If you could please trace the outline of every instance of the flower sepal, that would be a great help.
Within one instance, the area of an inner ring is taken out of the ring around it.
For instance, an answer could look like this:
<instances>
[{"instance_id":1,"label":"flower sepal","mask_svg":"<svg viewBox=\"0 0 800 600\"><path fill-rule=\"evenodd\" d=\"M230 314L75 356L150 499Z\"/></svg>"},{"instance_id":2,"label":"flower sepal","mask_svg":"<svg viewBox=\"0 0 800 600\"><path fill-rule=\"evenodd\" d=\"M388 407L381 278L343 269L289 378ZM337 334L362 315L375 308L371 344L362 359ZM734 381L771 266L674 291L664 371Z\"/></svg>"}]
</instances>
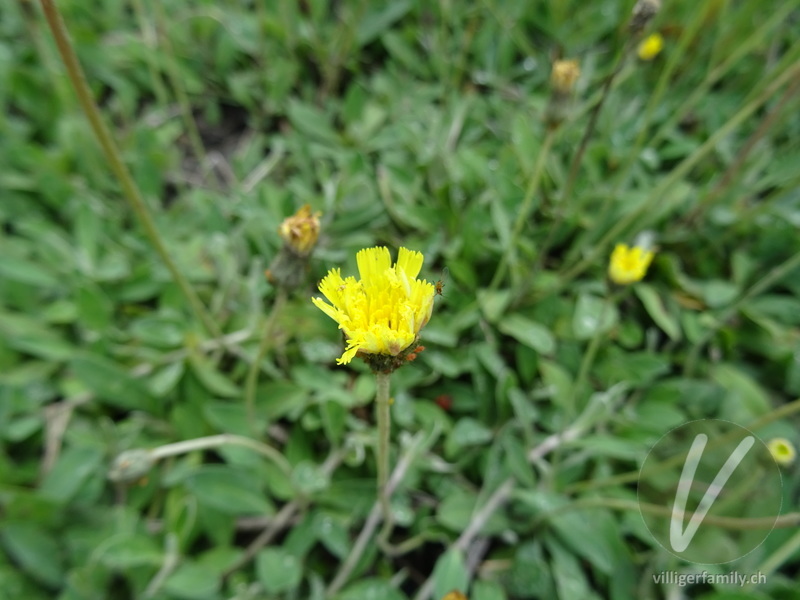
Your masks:
<instances>
[{"instance_id":1,"label":"flower sepal","mask_svg":"<svg viewBox=\"0 0 800 600\"><path fill-rule=\"evenodd\" d=\"M356 356L362 358L374 373L383 373L388 374L403 366L403 365L416 359L417 355L424 350L424 346L420 345L417 338L411 345L396 355L369 353L359 351Z\"/></svg>"}]
</instances>

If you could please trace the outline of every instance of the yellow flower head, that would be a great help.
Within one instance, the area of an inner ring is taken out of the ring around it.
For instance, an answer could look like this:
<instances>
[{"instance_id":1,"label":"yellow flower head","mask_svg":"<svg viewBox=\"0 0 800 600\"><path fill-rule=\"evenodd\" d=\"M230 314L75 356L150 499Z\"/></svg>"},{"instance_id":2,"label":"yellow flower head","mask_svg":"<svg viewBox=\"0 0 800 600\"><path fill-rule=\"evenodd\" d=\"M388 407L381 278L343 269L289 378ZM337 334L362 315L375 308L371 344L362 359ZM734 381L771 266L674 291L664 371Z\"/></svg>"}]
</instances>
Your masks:
<instances>
[{"instance_id":1,"label":"yellow flower head","mask_svg":"<svg viewBox=\"0 0 800 600\"><path fill-rule=\"evenodd\" d=\"M435 291L433 284L416 278L422 268L423 254L400 247L397 262L392 266L389 250L385 247L375 247L361 250L356 254L360 281L351 276L343 279L339 269L331 269L319 284L319 289L328 300L330 305L320 298L311 298L314 304L339 324L347 339L347 347L337 363L347 365L358 352L373 355L385 355L396 357L416 342L419 332L431 316Z\"/></svg>"},{"instance_id":2,"label":"yellow flower head","mask_svg":"<svg viewBox=\"0 0 800 600\"><path fill-rule=\"evenodd\" d=\"M445 595L442 600L468 600L466 595L461 592L457 590L453 590Z\"/></svg>"},{"instance_id":3,"label":"yellow flower head","mask_svg":"<svg viewBox=\"0 0 800 600\"><path fill-rule=\"evenodd\" d=\"M629 247L625 244L617 244L611 256L608 271L609 276L613 282L622 285L630 284L641 280L645 276L647 269L654 257L654 252L638 246Z\"/></svg>"},{"instance_id":4,"label":"yellow flower head","mask_svg":"<svg viewBox=\"0 0 800 600\"><path fill-rule=\"evenodd\" d=\"M781 466L787 466L793 463L796 455L796 450L792 443L788 440L784 438L772 438L767 445L768 449L774 460Z\"/></svg>"},{"instance_id":5,"label":"yellow flower head","mask_svg":"<svg viewBox=\"0 0 800 600\"><path fill-rule=\"evenodd\" d=\"M305 256L309 254L317 242L320 230L320 212L312 213L310 207L307 203L299 209L296 214L285 219L280 226L278 230L280 236L284 242L292 251L301 256Z\"/></svg>"},{"instance_id":6,"label":"yellow flower head","mask_svg":"<svg viewBox=\"0 0 800 600\"><path fill-rule=\"evenodd\" d=\"M580 68L577 60L556 60L552 66L551 76L550 81L553 88L559 93L564 94L571 92L580 75Z\"/></svg>"},{"instance_id":7,"label":"yellow flower head","mask_svg":"<svg viewBox=\"0 0 800 600\"><path fill-rule=\"evenodd\" d=\"M664 42L663 37L657 32L650 35L639 44L637 52L640 59L645 61L649 61L655 58L660 53L663 48Z\"/></svg>"}]
</instances>

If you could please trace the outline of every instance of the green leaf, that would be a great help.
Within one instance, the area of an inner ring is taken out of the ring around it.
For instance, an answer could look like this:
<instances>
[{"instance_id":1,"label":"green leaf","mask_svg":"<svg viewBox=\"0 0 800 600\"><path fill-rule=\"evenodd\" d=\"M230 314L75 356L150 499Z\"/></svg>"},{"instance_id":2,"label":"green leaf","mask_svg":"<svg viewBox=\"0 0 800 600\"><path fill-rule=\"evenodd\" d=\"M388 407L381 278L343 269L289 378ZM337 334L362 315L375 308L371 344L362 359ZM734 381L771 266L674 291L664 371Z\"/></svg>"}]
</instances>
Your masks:
<instances>
[{"instance_id":1,"label":"green leaf","mask_svg":"<svg viewBox=\"0 0 800 600\"><path fill-rule=\"evenodd\" d=\"M498 329L503 333L512 337L521 343L535 350L541 354L552 354L555 349L555 339L552 333L544 326L519 314L513 314L502 319L498 324Z\"/></svg>"},{"instance_id":2,"label":"green leaf","mask_svg":"<svg viewBox=\"0 0 800 600\"><path fill-rule=\"evenodd\" d=\"M57 588L63 583L64 571L59 548L54 537L41 527L33 523L24 521L17 522L7 522L0 525L0 540L8 553L20 567L32 577L48 587Z\"/></svg>"},{"instance_id":3,"label":"green leaf","mask_svg":"<svg viewBox=\"0 0 800 600\"><path fill-rule=\"evenodd\" d=\"M234 402L212 401L204 404L203 409L203 413L207 421L217 430L221 432L247 436L251 434L252 427L248 419L246 408L241 402Z\"/></svg>"},{"instance_id":4,"label":"green leaf","mask_svg":"<svg viewBox=\"0 0 800 600\"><path fill-rule=\"evenodd\" d=\"M97 555L97 559L111 569L123 570L135 567L146 566L159 567L164 561L164 554L152 537L142 534L116 536L109 539L107 543L102 545L102 551Z\"/></svg>"},{"instance_id":5,"label":"green leaf","mask_svg":"<svg viewBox=\"0 0 800 600\"><path fill-rule=\"evenodd\" d=\"M465 417L458 420L449 435L445 447L445 451L447 455L452 456L457 453L460 449L470 446L481 445L491 441L493 434L491 430L483 424L475 419L469 417Z\"/></svg>"},{"instance_id":6,"label":"green leaf","mask_svg":"<svg viewBox=\"0 0 800 600\"><path fill-rule=\"evenodd\" d=\"M569 549L587 560L602 572L610 574L613 569L612 559L615 554L614 549L606 539L603 532L593 527L594 511L602 509L596 509L579 511L557 512L558 509L566 505L566 499L549 493L536 491L518 491L515 495L525 502L533 507L539 512L549 515L546 522Z\"/></svg>"},{"instance_id":7,"label":"green leaf","mask_svg":"<svg viewBox=\"0 0 800 600\"><path fill-rule=\"evenodd\" d=\"M573 332L576 338L583 340L592 338L598 332L605 332L612 328L618 320L618 309L608 301L589 294L581 294L578 298L573 316Z\"/></svg>"},{"instance_id":8,"label":"green leaf","mask_svg":"<svg viewBox=\"0 0 800 600\"><path fill-rule=\"evenodd\" d=\"M76 378L80 381L101 400L118 407L131 410L141 410L149 412L156 412L157 401L149 392L141 380L135 378L111 360L97 355L89 354L83 354L74 358L70 363L70 369Z\"/></svg>"},{"instance_id":9,"label":"green leaf","mask_svg":"<svg viewBox=\"0 0 800 600\"><path fill-rule=\"evenodd\" d=\"M223 465L205 465L199 468L186 479L185 485L197 498L198 502L207 505L227 514L234 515L252 514L263 515L270 515L275 511L252 476Z\"/></svg>"},{"instance_id":10,"label":"green leaf","mask_svg":"<svg viewBox=\"0 0 800 600\"><path fill-rule=\"evenodd\" d=\"M698 284L704 301L710 308L717 308L726 306L735 300L739 293L739 288L734 284L727 281L716 280L704 282Z\"/></svg>"},{"instance_id":11,"label":"green leaf","mask_svg":"<svg viewBox=\"0 0 800 600\"><path fill-rule=\"evenodd\" d=\"M189 357L189 362L195 375L205 388L214 394L223 397L237 397L241 395L241 390L227 376L223 374L209 361L197 352L190 352Z\"/></svg>"},{"instance_id":12,"label":"green leaf","mask_svg":"<svg viewBox=\"0 0 800 600\"><path fill-rule=\"evenodd\" d=\"M461 552L455 549L450 549L438 559L432 573L434 588L434 598L442 598L449 592L455 590L466 592L469 584L469 578Z\"/></svg>"},{"instance_id":13,"label":"green leaf","mask_svg":"<svg viewBox=\"0 0 800 600\"><path fill-rule=\"evenodd\" d=\"M0 311L0 334L4 342L11 348L45 359L57 361L69 360L77 350L61 336L37 320L20 313L15 313Z\"/></svg>"},{"instance_id":14,"label":"green leaf","mask_svg":"<svg viewBox=\"0 0 800 600\"><path fill-rule=\"evenodd\" d=\"M356 35L356 39L359 47L368 44L385 32L397 21L404 17L409 11L412 3L407 0L394 0L383 7L379 10L370 12L360 20Z\"/></svg>"},{"instance_id":15,"label":"green leaf","mask_svg":"<svg viewBox=\"0 0 800 600\"><path fill-rule=\"evenodd\" d=\"M182 600L210 600L217 597L216 595L219 589L220 579L213 570L199 564L188 562L180 565L177 570L168 577L164 584L164 590L170 594Z\"/></svg>"},{"instance_id":16,"label":"green leaf","mask_svg":"<svg viewBox=\"0 0 800 600\"><path fill-rule=\"evenodd\" d=\"M101 332L108 328L111 322L111 318L113 313L113 304L106 294L97 286L89 282L83 282L78 288L75 294L75 302L78 312L80 323L86 327Z\"/></svg>"},{"instance_id":17,"label":"green leaf","mask_svg":"<svg viewBox=\"0 0 800 600\"><path fill-rule=\"evenodd\" d=\"M479 580L474 582L470 596L470 600L507 600L507 597L501 585L492 581Z\"/></svg>"},{"instance_id":18,"label":"green leaf","mask_svg":"<svg viewBox=\"0 0 800 600\"><path fill-rule=\"evenodd\" d=\"M596 594L592 593L585 571L575 554L567 550L560 544L554 540L550 540L546 546L552 558L551 570L558 592L558 598L575 598L586 599L599 598Z\"/></svg>"},{"instance_id":19,"label":"green leaf","mask_svg":"<svg viewBox=\"0 0 800 600\"><path fill-rule=\"evenodd\" d=\"M349 533L342 518L326 512L318 512L314 515L313 522L313 529L318 539L325 547L330 552L341 560L345 559L351 551L352 546Z\"/></svg>"},{"instance_id":20,"label":"green leaf","mask_svg":"<svg viewBox=\"0 0 800 600\"><path fill-rule=\"evenodd\" d=\"M154 316L147 316L137 320L130 326L130 333L143 343L149 346L159 348L174 348L178 347L183 343L185 334L185 328L183 323L179 319L156 315Z\"/></svg>"},{"instance_id":21,"label":"green leaf","mask_svg":"<svg viewBox=\"0 0 800 600\"><path fill-rule=\"evenodd\" d=\"M57 288L63 284L58 277L49 271L43 268L40 263L17 257L15 257L5 254L0 262L0 279L8 280L43 288Z\"/></svg>"},{"instance_id":22,"label":"green leaf","mask_svg":"<svg viewBox=\"0 0 800 600\"><path fill-rule=\"evenodd\" d=\"M640 283L634 286L634 290L652 319L670 338L677 341L681 339L681 332L678 320L668 313L660 297L653 287L643 283Z\"/></svg>"},{"instance_id":23,"label":"green leaf","mask_svg":"<svg viewBox=\"0 0 800 600\"><path fill-rule=\"evenodd\" d=\"M407 600L406 596L392 586L388 580L382 579L366 579L353 584L343 590L339 595L335 596L335 600Z\"/></svg>"},{"instance_id":24,"label":"green leaf","mask_svg":"<svg viewBox=\"0 0 800 600\"><path fill-rule=\"evenodd\" d=\"M753 377L732 364L720 363L713 366L710 371L710 377L727 391L726 399L721 408L724 417L736 422L747 422L756 417L762 416L771 410L771 404L768 394Z\"/></svg>"},{"instance_id":25,"label":"green leaf","mask_svg":"<svg viewBox=\"0 0 800 600\"><path fill-rule=\"evenodd\" d=\"M480 289L477 293L478 303L487 320L492 323L496 322L503 314L511 301L511 294L510 290L497 290L499 291Z\"/></svg>"},{"instance_id":26,"label":"green leaf","mask_svg":"<svg viewBox=\"0 0 800 600\"><path fill-rule=\"evenodd\" d=\"M94 447L82 446L73 446L68 448L62 453L54 466L47 474L41 484L40 489L42 496L60 503L66 503L75 497L90 476L97 473L102 467L104 456L102 449Z\"/></svg>"},{"instance_id":27,"label":"green leaf","mask_svg":"<svg viewBox=\"0 0 800 600\"><path fill-rule=\"evenodd\" d=\"M477 495L461 490L455 490L447 495L439 505L436 518L443 526L460 533L469 523L476 508ZM489 519L482 533L489 533L501 531L507 525L501 514L495 513Z\"/></svg>"},{"instance_id":28,"label":"green leaf","mask_svg":"<svg viewBox=\"0 0 800 600\"><path fill-rule=\"evenodd\" d=\"M559 406L564 406L570 396L573 383L571 375L559 364L553 361L540 360L539 367L543 381L551 392L554 403Z\"/></svg>"},{"instance_id":29,"label":"green leaf","mask_svg":"<svg viewBox=\"0 0 800 600\"><path fill-rule=\"evenodd\" d=\"M314 139L334 145L338 145L339 141L339 136L333 128L330 122L328 115L315 106L301 102L297 100L290 100L288 108L288 115L292 125L304 134Z\"/></svg>"},{"instance_id":30,"label":"green leaf","mask_svg":"<svg viewBox=\"0 0 800 600\"><path fill-rule=\"evenodd\" d=\"M302 579L302 563L294 556L279 548L268 548L260 552L256 558L256 573L259 580L269 594L273 594L291 591L299 585Z\"/></svg>"}]
</instances>

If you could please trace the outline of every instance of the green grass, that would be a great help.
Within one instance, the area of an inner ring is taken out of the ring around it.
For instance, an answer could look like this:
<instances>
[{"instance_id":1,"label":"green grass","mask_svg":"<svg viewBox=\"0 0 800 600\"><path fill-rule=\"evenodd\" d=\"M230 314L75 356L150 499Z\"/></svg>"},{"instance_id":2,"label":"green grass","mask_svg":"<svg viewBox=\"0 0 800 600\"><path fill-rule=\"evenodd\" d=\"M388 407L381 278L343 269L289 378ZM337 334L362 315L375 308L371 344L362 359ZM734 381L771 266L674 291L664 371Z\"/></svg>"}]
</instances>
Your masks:
<instances>
[{"instance_id":1,"label":"green grass","mask_svg":"<svg viewBox=\"0 0 800 600\"><path fill-rule=\"evenodd\" d=\"M682 588L689 598L794 599L800 543L793 526L778 527L746 557L721 566L697 566L667 553L647 531L637 506L638 471L653 444L671 429L690 420L717 418L752 427L760 438L785 437L797 445L800 386L800 94L799 2L668 1L648 30L663 33L666 47L651 63L624 54L581 158L577 153L604 85L631 38L626 26L634 2L388 1L163 2L58 1L91 89L167 251L202 306L193 308L130 204L86 121L38 2L3 3L0 12L0 599L370 599L439 599L453 587L468 591L470 600L675 597L675 586L655 584L652 576L662 570L767 573L767 582L743 589L708 583ZM447 268L444 292L421 336L426 351L392 376L392 464L402 476L393 493L394 528L380 544L376 488L375 378L361 361L337 368L342 333L309 300L328 268L355 274L355 252L375 244L424 252L423 277L435 282ZM290 295L273 320L256 387L255 420L248 418L244 387L278 292L263 275L280 248L279 223L305 203L322 212L322 231L304 286ZM606 283L607 260L616 242L631 243L641 231L653 231L658 252L645 280L621 291ZM582 73L565 122L549 134L545 124L551 62L558 57L579 59ZM783 469L783 525L792 525L800 483L795 466ZM710 539L720 548L744 548L755 535L721 526ZM107 477L123 460L146 459L152 448L160 459L120 482ZM745 481L730 502L754 506L770 492ZM667 485L657 472L640 482L651 491Z\"/></svg>"}]
</instances>

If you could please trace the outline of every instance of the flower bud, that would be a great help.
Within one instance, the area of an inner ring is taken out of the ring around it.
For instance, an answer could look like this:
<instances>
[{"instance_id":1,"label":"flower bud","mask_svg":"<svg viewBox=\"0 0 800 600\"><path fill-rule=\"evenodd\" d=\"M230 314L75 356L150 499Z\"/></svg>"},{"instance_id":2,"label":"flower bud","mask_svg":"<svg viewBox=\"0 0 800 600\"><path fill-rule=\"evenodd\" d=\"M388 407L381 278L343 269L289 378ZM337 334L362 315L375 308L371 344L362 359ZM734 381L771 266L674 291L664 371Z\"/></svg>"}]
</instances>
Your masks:
<instances>
[{"instance_id":1,"label":"flower bud","mask_svg":"<svg viewBox=\"0 0 800 600\"><path fill-rule=\"evenodd\" d=\"M283 246L266 272L266 276L272 284L288 290L292 290L300 286L304 280L308 265L308 260L316 244L320 231L320 212L312 213L310 205L305 205L298 210L296 214L285 219L277 230L283 242Z\"/></svg>"},{"instance_id":2,"label":"flower bud","mask_svg":"<svg viewBox=\"0 0 800 600\"><path fill-rule=\"evenodd\" d=\"M545 120L549 128L557 128L568 117L572 104L572 94L576 83L580 76L580 68L577 60L557 60L553 63L550 80L552 92L545 113Z\"/></svg>"},{"instance_id":3,"label":"flower bud","mask_svg":"<svg viewBox=\"0 0 800 600\"><path fill-rule=\"evenodd\" d=\"M310 206L306 204L298 210L296 214L285 219L280 226L278 231L285 244L296 254L300 256L306 256L310 254L316 244L320 230L319 212L312 213Z\"/></svg>"},{"instance_id":4,"label":"flower bud","mask_svg":"<svg viewBox=\"0 0 800 600\"><path fill-rule=\"evenodd\" d=\"M580 75L580 68L577 60L557 60L553 63L550 81L555 92L562 94L568 94L572 91Z\"/></svg>"}]
</instances>

